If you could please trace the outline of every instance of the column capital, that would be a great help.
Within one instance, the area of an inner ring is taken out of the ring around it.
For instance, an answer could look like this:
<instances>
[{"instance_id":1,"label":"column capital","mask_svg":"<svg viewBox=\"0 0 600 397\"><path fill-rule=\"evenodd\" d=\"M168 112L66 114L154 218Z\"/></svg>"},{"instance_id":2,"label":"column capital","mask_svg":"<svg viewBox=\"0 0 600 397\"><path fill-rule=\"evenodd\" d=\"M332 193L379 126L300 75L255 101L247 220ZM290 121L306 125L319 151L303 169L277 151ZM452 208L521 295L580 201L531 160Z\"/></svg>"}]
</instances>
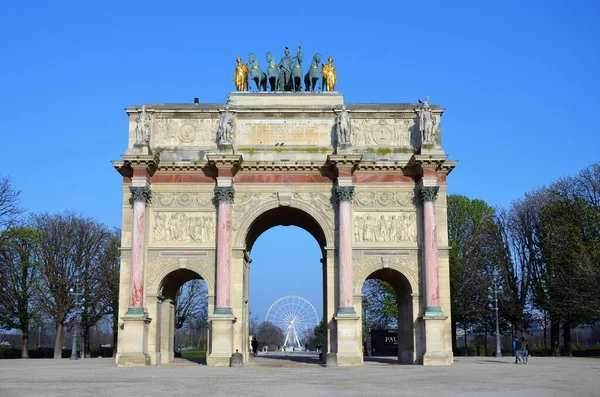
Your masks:
<instances>
[{"instance_id":1,"label":"column capital","mask_svg":"<svg viewBox=\"0 0 600 397\"><path fill-rule=\"evenodd\" d=\"M235 192L233 186L216 186L214 189L214 193L217 204L224 203L232 204L234 201Z\"/></svg>"},{"instance_id":2,"label":"column capital","mask_svg":"<svg viewBox=\"0 0 600 397\"><path fill-rule=\"evenodd\" d=\"M211 154L207 154L207 155L208 164L216 168L218 177L233 177L237 172L240 168L244 158L240 155Z\"/></svg>"},{"instance_id":3,"label":"column capital","mask_svg":"<svg viewBox=\"0 0 600 397\"><path fill-rule=\"evenodd\" d=\"M439 189L439 186L422 186L419 191L419 196L422 202L427 202L429 201L434 202L436 201Z\"/></svg>"},{"instance_id":4,"label":"column capital","mask_svg":"<svg viewBox=\"0 0 600 397\"><path fill-rule=\"evenodd\" d=\"M342 155L328 155L327 159L327 163L331 165L337 171L338 177L352 177L353 172L357 168L359 164L362 159L363 155L349 154Z\"/></svg>"},{"instance_id":5,"label":"column capital","mask_svg":"<svg viewBox=\"0 0 600 397\"><path fill-rule=\"evenodd\" d=\"M145 186L130 186L130 190L131 194L130 203L133 205L135 202L142 201L147 205L151 202L152 193L149 187Z\"/></svg>"},{"instance_id":6,"label":"column capital","mask_svg":"<svg viewBox=\"0 0 600 397\"><path fill-rule=\"evenodd\" d=\"M336 186L336 195L339 202L351 202L354 196L355 192L355 187L353 186Z\"/></svg>"}]
</instances>

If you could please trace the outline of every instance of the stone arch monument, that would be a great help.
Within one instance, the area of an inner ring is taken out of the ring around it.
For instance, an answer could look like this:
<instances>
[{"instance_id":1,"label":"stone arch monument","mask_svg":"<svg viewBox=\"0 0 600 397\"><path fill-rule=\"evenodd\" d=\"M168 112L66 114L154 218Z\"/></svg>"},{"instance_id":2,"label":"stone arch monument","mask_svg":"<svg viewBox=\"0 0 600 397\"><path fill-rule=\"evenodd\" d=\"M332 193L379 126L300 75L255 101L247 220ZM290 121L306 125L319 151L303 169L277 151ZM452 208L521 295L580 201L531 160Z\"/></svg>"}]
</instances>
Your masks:
<instances>
[{"instance_id":1,"label":"stone arch monument","mask_svg":"<svg viewBox=\"0 0 600 397\"><path fill-rule=\"evenodd\" d=\"M327 324L323 359L330 365L362 365L361 292L365 279L378 278L390 281L399 295L399 361L404 363L445 364L452 363L446 195L446 177L457 163L448 160L441 143L441 107L428 104L345 104L341 93L265 93L231 92L225 104L151 104L129 107L129 145L123 157L112 164L123 177L123 209L118 348L116 361L119 366L164 364L173 361L174 310L173 291L192 278L204 278L209 294L209 322L208 365L228 365L231 355L238 350L248 360L249 280L252 246L260 234L275 225L298 225L313 235L322 251L324 293L323 312Z\"/></svg>"}]
</instances>

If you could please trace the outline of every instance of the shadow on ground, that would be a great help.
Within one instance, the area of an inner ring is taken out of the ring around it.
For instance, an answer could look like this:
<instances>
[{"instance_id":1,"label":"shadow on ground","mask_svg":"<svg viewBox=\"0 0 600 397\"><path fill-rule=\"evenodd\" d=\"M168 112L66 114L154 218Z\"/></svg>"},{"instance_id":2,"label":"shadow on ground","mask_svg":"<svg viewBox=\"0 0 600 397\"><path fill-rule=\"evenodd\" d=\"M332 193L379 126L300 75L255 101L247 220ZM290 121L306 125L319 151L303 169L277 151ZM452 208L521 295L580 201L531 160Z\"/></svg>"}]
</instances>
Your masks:
<instances>
[{"instance_id":1,"label":"shadow on ground","mask_svg":"<svg viewBox=\"0 0 600 397\"><path fill-rule=\"evenodd\" d=\"M397 357L393 356L365 356L364 358L364 362L367 363L371 362L392 365L414 365L412 364L403 364L399 362Z\"/></svg>"},{"instance_id":2,"label":"shadow on ground","mask_svg":"<svg viewBox=\"0 0 600 397\"><path fill-rule=\"evenodd\" d=\"M273 361L277 360L283 362L312 364L320 366L324 365L319 359L318 355L314 354L282 353L276 353L272 354L261 354L254 358L254 362L258 364L262 361Z\"/></svg>"},{"instance_id":3,"label":"shadow on ground","mask_svg":"<svg viewBox=\"0 0 600 397\"><path fill-rule=\"evenodd\" d=\"M177 357L175 360L174 364L178 364L183 365L188 364L207 365L206 357L199 358L195 358Z\"/></svg>"}]
</instances>

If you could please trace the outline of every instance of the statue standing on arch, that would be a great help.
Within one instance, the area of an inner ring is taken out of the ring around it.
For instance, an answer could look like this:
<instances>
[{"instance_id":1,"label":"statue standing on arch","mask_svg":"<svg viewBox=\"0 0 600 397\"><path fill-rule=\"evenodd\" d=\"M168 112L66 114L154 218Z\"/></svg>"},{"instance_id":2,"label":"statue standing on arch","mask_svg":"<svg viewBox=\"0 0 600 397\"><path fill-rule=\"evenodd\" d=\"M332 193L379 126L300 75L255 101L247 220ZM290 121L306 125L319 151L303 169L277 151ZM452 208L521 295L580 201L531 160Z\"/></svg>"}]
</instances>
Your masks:
<instances>
[{"instance_id":1,"label":"statue standing on arch","mask_svg":"<svg viewBox=\"0 0 600 397\"><path fill-rule=\"evenodd\" d=\"M231 144L234 138L235 120L235 116L232 115L229 110L229 107L225 107L225 111L221 117L217 134L217 142L220 144Z\"/></svg>"},{"instance_id":2,"label":"statue standing on arch","mask_svg":"<svg viewBox=\"0 0 600 397\"><path fill-rule=\"evenodd\" d=\"M241 57L236 57L237 65L234 71L234 83L236 87L237 91L248 91L248 82L247 77L249 73L248 64L241 64Z\"/></svg>"},{"instance_id":3,"label":"statue standing on arch","mask_svg":"<svg viewBox=\"0 0 600 397\"><path fill-rule=\"evenodd\" d=\"M289 56L289 48L285 47L284 55L281 59L279 66L279 74L277 88L278 91L291 91L292 65L292 57Z\"/></svg>"},{"instance_id":4,"label":"statue standing on arch","mask_svg":"<svg viewBox=\"0 0 600 397\"><path fill-rule=\"evenodd\" d=\"M336 125L338 144L347 146L351 146L351 124L348 110L346 105L343 105L341 112L337 116Z\"/></svg>"},{"instance_id":5,"label":"statue standing on arch","mask_svg":"<svg viewBox=\"0 0 600 397\"><path fill-rule=\"evenodd\" d=\"M421 108L418 110L419 128L421 135L421 141L422 145L425 144L433 145L435 142L435 130L436 121L435 117L430 109L429 104L429 97L427 97Z\"/></svg>"},{"instance_id":6,"label":"statue standing on arch","mask_svg":"<svg viewBox=\"0 0 600 397\"><path fill-rule=\"evenodd\" d=\"M151 123L151 116L147 113L145 104L144 106L143 104L140 114L137 116L136 121L135 131L136 135L136 144L146 145L149 144L150 127Z\"/></svg>"},{"instance_id":7,"label":"statue standing on arch","mask_svg":"<svg viewBox=\"0 0 600 397\"><path fill-rule=\"evenodd\" d=\"M332 56L329 56L327 64L322 64L322 78L321 91L326 91L330 92L335 91L335 86L337 82L337 76L335 68L333 65L334 60Z\"/></svg>"}]
</instances>

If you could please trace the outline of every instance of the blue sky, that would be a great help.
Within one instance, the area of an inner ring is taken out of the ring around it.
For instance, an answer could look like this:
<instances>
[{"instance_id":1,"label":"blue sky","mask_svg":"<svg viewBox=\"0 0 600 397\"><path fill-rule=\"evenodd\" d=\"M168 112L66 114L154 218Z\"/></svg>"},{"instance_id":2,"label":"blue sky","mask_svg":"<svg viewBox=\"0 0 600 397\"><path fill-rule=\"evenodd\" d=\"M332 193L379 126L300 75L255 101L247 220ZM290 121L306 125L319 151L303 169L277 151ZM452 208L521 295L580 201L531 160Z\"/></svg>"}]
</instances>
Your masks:
<instances>
[{"instance_id":1,"label":"blue sky","mask_svg":"<svg viewBox=\"0 0 600 397\"><path fill-rule=\"evenodd\" d=\"M131 104L189 102L198 96L202 102L224 102L227 92L233 89L232 76L236 56L255 52L263 65L266 50L281 58L285 45L293 49L300 42L307 59L317 52L335 58L340 90L348 102L413 102L429 94L431 102L447 108L441 123L444 150L460 163L449 179L450 192L484 199L492 205L506 206L525 192L598 161L598 133L594 115L599 107L600 69L600 3L592 1L439 1L417 2L381 1L372 3L340 1L316 2L225 2L165 1L125 2L4 2L0 7L0 95L2 150L0 173L11 176L14 186L22 191L23 206L33 212L72 209L113 226L120 226L120 179L108 161L118 159L126 148L127 120L123 109ZM254 255L270 241L266 233L255 245ZM267 266L288 261L285 255L278 259L271 256ZM282 275L294 275L293 266L288 266ZM311 265L320 277L320 263ZM262 289L271 284L254 283Z\"/></svg>"}]
</instances>

